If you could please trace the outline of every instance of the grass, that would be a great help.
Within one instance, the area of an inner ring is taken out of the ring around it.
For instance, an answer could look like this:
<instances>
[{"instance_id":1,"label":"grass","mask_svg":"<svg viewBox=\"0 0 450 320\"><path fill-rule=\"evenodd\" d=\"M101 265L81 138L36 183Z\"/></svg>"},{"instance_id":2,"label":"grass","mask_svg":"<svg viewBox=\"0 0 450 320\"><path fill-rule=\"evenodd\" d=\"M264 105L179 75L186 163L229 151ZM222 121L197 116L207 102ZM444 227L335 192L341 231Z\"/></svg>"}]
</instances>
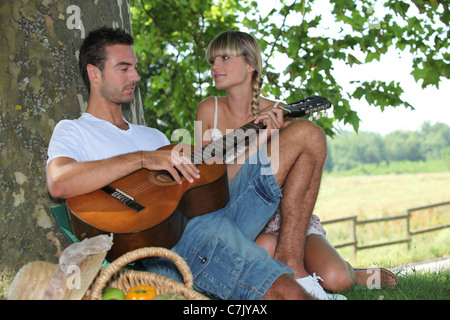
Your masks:
<instances>
[{"instance_id":1,"label":"grass","mask_svg":"<svg viewBox=\"0 0 450 320\"><path fill-rule=\"evenodd\" d=\"M440 173L400 174L369 176L337 177L324 176L316 208L316 214L322 219L329 219L356 214L361 218L372 218L382 216L393 215L401 213L408 208L449 200L450 192L449 184L450 178L450 172L444 172Z\"/></svg>"},{"instance_id":2,"label":"grass","mask_svg":"<svg viewBox=\"0 0 450 320\"><path fill-rule=\"evenodd\" d=\"M345 293L345 296L350 300L450 300L450 270L442 270L438 272L428 273L423 273L414 271L410 274L399 277L400 285L396 288L384 288L371 290L359 288L355 288Z\"/></svg>"}]
</instances>

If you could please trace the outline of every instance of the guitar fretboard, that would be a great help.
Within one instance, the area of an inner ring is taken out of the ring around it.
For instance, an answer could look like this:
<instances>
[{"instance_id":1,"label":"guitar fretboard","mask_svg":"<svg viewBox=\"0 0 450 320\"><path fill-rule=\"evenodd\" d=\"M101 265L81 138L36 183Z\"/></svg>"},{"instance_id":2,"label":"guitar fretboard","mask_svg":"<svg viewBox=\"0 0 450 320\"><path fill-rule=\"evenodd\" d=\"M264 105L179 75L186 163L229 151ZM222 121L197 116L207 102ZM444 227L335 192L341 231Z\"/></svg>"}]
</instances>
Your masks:
<instances>
[{"instance_id":1,"label":"guitar fretboard","mask_svg":"<svg viewBox=\"0 0 450 320\"><path fill-rule=\"evenodd\" d=\"M254 136L258 133L260 129L265 127L261 124L255 124L251 122L243 126L224 136L220 139L214 140L209 144L201 148L197 148L190 155L191 161L195 164L199 164L217 156L223 159L230 155L235 153L237 146L244 144L247 139Z\"/></svg>"},{"instance_id":2,"label":"guitar fretboard","mask_svg":"<svg viewBox=\"0 0 450 320\"><path fill-rule=\"evenodd\" d=\"M187 155L194 164L200 164L214 157L219 156L224 160L230 155L234 154L237 147L253 135L258 133L260 129L264 128L263 122L256 124L252 121L222 137L222 139L218 139L203 147L195 149L191 154ZM318 96L312 96L288 104L279 108L283 110L283 116L286 117L288 116L293 118L300 117L324 110L331 107L331 103L325 98Z\"/></svg>"}]
</instances>

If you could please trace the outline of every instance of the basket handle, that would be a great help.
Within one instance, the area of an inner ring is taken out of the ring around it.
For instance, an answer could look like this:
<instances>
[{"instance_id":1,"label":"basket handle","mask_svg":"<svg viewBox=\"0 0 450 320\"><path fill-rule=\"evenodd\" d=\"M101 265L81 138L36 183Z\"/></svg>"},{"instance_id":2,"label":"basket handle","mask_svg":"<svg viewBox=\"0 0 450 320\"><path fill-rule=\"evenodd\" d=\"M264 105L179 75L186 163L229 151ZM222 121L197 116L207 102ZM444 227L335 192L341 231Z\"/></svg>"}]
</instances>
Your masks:
<instances>
[{"instance_id":1,"label":"basket handle","mask_svg":"<svg viewBox=\"0 0 450 320\"><path fill-rule=\"evenodd\" d=\"M157 257L163 257L172 260L181 273L182 274L185 286L192 290L193 286L193 276L188 265L182 257L173 251L159 247L148 247L134 250L124 254L112 262L105 268L101 272L92 289L94 292L94 287L99 288L103 288L112 276L124 266L130 263L144 258Z\"/></svg>"}]
</instances>

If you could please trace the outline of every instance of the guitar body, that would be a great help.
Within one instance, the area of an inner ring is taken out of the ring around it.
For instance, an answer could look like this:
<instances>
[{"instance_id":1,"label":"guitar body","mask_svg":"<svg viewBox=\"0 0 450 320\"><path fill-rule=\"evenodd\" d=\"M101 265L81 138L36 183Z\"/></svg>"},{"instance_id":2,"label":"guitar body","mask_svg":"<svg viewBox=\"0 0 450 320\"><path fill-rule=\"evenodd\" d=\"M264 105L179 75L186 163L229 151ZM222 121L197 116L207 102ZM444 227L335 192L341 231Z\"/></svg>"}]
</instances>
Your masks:
<instances>
[{"instance_id":1,"label":"guitar body","mask_svg":"<svg viewBox=\"0 0 450 320\"><path fill-rule=\"evenodd\" d=\"M177 243L189 219L223 208L229 199L228 182L226 164L207 164L203 163L197 166L200 172L200 178L191 183L184 181L181 185L177 184L166 171L152 171L141 169L110 184L111 188L122 192L133 199L133 205L129 206L102 189L66 200L73 233L80 240L103 234L113 234L113 245L107 256L108 260L113 260L129 251L144 247L155 246L170 248ZM172 149L175 145L169 145L159 150ZM135 208L134 204L139 204L139 212Z\"/></svg>"}]
</instances>

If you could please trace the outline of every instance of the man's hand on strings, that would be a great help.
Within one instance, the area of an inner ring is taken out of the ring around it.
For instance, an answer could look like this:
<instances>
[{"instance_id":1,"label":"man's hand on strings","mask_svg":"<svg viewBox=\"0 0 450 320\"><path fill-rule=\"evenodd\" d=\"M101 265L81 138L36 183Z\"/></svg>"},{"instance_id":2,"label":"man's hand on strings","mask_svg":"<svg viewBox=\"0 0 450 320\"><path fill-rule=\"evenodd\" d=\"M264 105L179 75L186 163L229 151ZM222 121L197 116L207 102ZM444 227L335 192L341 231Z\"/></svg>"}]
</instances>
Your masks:
<instances>
[{"instance_id":1,"label":"man's hand on strings","mask_svg":"<svg viewBox=\"0 0 450 320\"><path fill-rule=\"evenodd\" d=\"M169 172L177 183L182 184L182 176L191 183L195 181L193 180L200 177L198 168L193 164L191 160L178 151L174 149L175 150L159 150L147 152L143 152L142 164L144 168L151 170L165 170Z\"/></svg>"}]
</instances>

